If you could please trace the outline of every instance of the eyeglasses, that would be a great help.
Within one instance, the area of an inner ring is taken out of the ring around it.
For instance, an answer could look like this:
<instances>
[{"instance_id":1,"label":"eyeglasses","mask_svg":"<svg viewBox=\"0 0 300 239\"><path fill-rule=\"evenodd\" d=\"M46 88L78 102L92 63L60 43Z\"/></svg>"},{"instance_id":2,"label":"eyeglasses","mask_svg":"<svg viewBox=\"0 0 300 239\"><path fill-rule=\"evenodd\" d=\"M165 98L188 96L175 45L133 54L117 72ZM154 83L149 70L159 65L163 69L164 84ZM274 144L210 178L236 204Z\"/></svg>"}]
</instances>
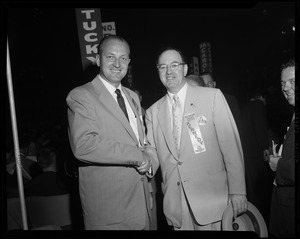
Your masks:
<instances>
[{"instance_id":1,"label":"eyeglasses","mask_svg":"<svg viewBox=\"0 0 300 239\"><path fill-rule=\"evenodd\" d=\"M177 71L180 65L185 65L185 63L174 62L169 65L169 66L173 71ZM162 65L157 65L157 67L160 73L161 72L165 72L167 69L168 65L164 64L160 64Z\"/></svg>"}]
</instances>

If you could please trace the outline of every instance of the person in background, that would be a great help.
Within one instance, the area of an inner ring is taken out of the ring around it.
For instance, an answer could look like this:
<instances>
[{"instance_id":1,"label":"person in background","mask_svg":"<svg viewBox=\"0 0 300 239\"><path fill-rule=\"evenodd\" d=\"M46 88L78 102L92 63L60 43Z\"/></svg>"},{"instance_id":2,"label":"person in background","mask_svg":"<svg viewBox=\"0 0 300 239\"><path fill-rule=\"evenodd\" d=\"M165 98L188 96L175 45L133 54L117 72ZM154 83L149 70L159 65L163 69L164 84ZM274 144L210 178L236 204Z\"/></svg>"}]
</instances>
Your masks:
<instances>
[{"instance_id":1,"label":"person in background","mask_svg":"<svg viewBox=\"0 0 300 239\"><path fill-rule=\"evenodd\" d=\"M41 169L42 173L24 184L24 191L26 197L33 196L51 196L67 194L70 192L67 187L67 183L58 171L57 163L60 159L60 154L58 149L55 146L47 145L39 149L37 156L37 160L38 164Z\"/></svg>"},{"instance_id":2,"label":"person in background","mask_svg":"<svg viewBox=\"0 0 300 239\"><path fill-rule=\"evenodd\" d=\"M100 41L96 58L97 65L100 69L99 73L92 81L71 90L66 99L68 107L69 137L70 144L73 154L81 163L78 172L79 188L85 226L85 230L148 230L151 218L149 186L147 176L153 177L151 153L151 147L146 147L147 142L142 119L142 111L138 95L120 83L126 75L130 61L130 48L128 42L120 36L114 35L107 35Z\"/></svg>"},{"instance_id":3,"label":"person in background","mask_svg":"<svg viewBox=\"0 0 300 239\"><path fill-rule=\"evenodd\" d=\"M21 165L22 179L23 183L29 182L33 178L41 173L41 171L37 163L36 154L36 150L33 150L32 144L33 146L34 142L30 139L28 137L22 136L19 141L19 148ZM6 154L6 169L7 191L7 197L10 198L15 197L19 197L19 193L17 175L16 159L15 158L14 150L11 146Z\"/></svg>"},{"instance_id":4,"label":"person in background","mask_svg":"<svg viewBox=\"0 0 300 239\"><path fill-rule=\"evenodd\" d=\"M278 151L274 150L270 156L269 164L271 169L276 172L275 179L273 185L273 190L270 213L269 230L271 236L278 237L291 238L296 236L295 221L295 160L296 162L295 153L295 114L294 112L291 123L286 133L282 148ZM282 65L281 72L281 89L289 104L295 107L295 75L296 67L294 59L292 59ZM299 231L299 221L296 225Z\"/></svg>"},{"instance_id":5,"label":"person in background","mask_svg":"<svg viewBox=\"0 0 300 239\"><path fill-rule=\"evenodd\" d=\"M200 86L205 87L205 83L203 78L202 77L198 75L190 74L191 75L187 75L186 78L189 83L192 84Z\"/></svg>"},{"instance_id":6,"label":"person in background","mask_svg":"<svg viewBox=\"0 0 300 239\"><path fill-rule=\"evenodd\" d=\"M266 109L266 100L264 91L261 89L255 89L250 95L248 102L242 107L242 121L244 137L242 141L244 155L246 175L247 194L247 198L260 212L266 222L268 222L269 216L269 207L271 199L272 188L269 183L273 180L271 176L269 167L267 163L269 156L269 146L268 123Z\"/></svg>"},{"instance_id":7,"label":"person in background","mask_svg":"<svg viewBox=\"0 0 300 239\"><path fill-rule=\"evenodd\" d=\"M188 68L182 53L175 48L167 48L159 55L157 63L158 73L161 81L168 93L156 102L146 110L147 139L150 145L156 149L157 153L155 162L159 162L162 175L162 189L164 196L163 203L164 211L168 224L173 226L174 230L221 230L221 221L223 213L229 204L232 204L234 218L247 210L247 203L244 170L243 153L237 128L228 105L221 91L217 89L193 86L187 83L186 76Z\"/></svg>"}]
</instances>

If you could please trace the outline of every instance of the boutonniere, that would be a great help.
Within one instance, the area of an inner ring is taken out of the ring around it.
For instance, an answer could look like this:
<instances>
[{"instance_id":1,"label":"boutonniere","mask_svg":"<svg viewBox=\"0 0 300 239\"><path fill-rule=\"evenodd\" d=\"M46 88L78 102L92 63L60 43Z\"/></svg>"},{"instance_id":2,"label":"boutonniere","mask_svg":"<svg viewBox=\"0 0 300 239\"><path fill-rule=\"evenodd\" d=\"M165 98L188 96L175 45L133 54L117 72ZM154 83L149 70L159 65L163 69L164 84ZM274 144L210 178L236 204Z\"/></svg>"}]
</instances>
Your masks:
<instances>
[{"instance_id":1,"label":"boutonniere","mask_svg":"<svg viewBox=\"0 0 300 239\"><path fill-rule=\"evenodd\" d=\"M207 121L207 118L204 116L199 116L198 119L198 124L201 125L205 125Z\"/></svg>"},{"instance_id":2,"label":"boutonniere","mask_svg":"<svg viewBox=\"0 0 300 239\"><path fill-rule=\"evenodd\" d=\"M132 97L132 102L137 111L138 112L139 112L139 108L137 104L133 98Z\"/></svg>"}]
</instances>

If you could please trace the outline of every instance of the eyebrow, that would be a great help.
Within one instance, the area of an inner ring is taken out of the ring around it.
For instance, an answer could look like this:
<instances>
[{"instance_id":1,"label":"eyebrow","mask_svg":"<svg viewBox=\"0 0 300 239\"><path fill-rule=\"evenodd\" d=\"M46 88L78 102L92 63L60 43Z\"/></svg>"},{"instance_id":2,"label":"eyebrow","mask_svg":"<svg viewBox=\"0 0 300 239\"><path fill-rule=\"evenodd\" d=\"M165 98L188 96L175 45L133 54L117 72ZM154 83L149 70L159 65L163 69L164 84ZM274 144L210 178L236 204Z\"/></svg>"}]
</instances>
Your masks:
<instances>
[{"instance_id":1,"label":"eyebrow","mask_svg":"<svg viewBox=\"0 0 300 239\"><path fill-rule=\"evenodd\" d=\"M176 63L185 63L183 62L177 61L173 61L169 64ZM165 63L161 63L163 64L157 64L160 65L168 65Z\"/></svg>"}]
</instances>

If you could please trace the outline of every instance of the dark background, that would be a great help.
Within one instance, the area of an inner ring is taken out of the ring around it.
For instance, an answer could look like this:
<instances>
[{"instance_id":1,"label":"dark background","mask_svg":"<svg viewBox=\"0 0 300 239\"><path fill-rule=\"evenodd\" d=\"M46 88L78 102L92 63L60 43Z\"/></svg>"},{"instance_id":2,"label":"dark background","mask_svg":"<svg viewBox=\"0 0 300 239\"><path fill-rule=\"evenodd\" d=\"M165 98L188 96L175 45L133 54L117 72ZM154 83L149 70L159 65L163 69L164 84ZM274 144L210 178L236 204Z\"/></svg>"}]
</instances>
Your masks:
<instances>
[{"instance_id":1,"label":"dark background","mask_svg":"<svg viewBox=\"0 0 300 239\"><path fill-rule=\"evenodd\" d=\"M100 1L89 3L66 2L52 3L15 3L9 2L1 2L1 17L2 63L6 64L6 40L8 35L17 125L19 136L28 135L38 135L45 132L60 131L61 140L67 141L67 113L66 96L72 88L91 81L98 72L98 68L82 69L76 19L75 8L100 7L102 22L115 22L117 34L122 36L129 42L131 49L131 62L134 87L142 93L144 108L148 107L166 93L159 79L155 65L158 51L164 46L171 45L179 48L188 57L199 56L199 44L207 40L211 44L213 73L218 86L223 92L235 95L241 106L246 102L249 92L258 87L267 90L268 98L267 105L269 124L273 131L283 137L284 131L289 124L294 108L289 106L280 89L280 66L282 61L295 55L297 48L295 33L292 29L298 19L298 3L285 1L261 2L200 2L192 1L122 2L111 1L105 2ZM6 146L12 146L12 130L6 78L3 71L3 100L5 108L5 119L2 134L6 141ZM162 196L159 189L157 193L158 225L160 230L169 229L162 213ZM126 85L126 79L122 82Z\"/></svg>"},{"instance_id":2,"label":"dark background","mask_svg":"<svg viewBox=\"0 0 300 239\"><path fill-rule=\"evenodd\" d=\"M234 2L215 2L171 1L167 2L161 1L154 3L146 2L146 7L138 2L102 2L93 3L78 4L61 2L61 4L26 4L4 3L1 10L2 26L2 40L7 41L5 31L8 35L17 124L20 133L33 128L40 130L48 129L55 125L67 126L66 104L65 99L69 91L76 86L83 84L93 79L98 70L94 68L84 71L82 69L76 19L75 8L88 7L95 7L100 8L102 22L114 21L116 26L116 33L127 39L131 47L131 62L134 87L138 89L143 95L143 104L146 109L164 94L165 90L160 81L155 66L158 50L163 46L170 45L178 47L188 57L194 56L199 57L199 44L205 41L211 42L213 72L218 86L222 91L236 96L241 105L247 100L247 95L251 89L259 87L267 89L270 94L269 116L276 128L278 124L284 125L290 120L292 109L290 109L280 90L280 65L281 61L295 54L295 33L292 29L298 9L296 2L249 2L245 4ZM11 137L11 125L7 89L6 85L4 94L5 100L6 138Z\"/></svg>"}]
</instances>

